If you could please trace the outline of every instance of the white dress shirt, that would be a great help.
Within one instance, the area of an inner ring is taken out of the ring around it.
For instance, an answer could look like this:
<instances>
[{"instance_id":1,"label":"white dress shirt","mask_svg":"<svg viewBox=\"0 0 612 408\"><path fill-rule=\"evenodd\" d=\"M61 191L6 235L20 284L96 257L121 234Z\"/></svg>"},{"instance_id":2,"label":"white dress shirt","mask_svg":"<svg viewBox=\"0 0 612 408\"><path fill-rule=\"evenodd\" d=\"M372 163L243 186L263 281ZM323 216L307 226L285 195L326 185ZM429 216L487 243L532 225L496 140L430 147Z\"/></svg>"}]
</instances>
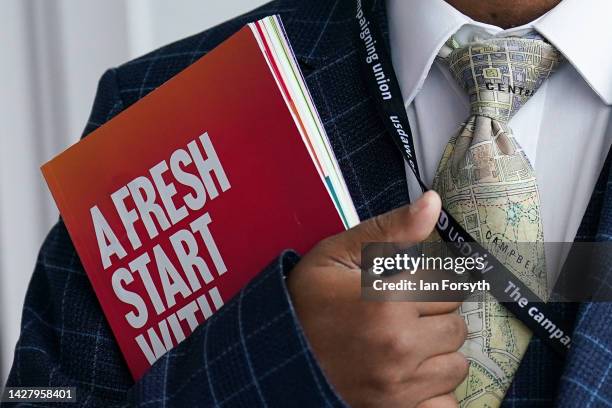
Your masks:
<instances>
[{"instance_id":1,"label":"white dress shirt","mask_svg":"<svg viewBox=\"0 0 612 408\"><path fill-rule=\"evenodd\" d=\"M472 20L442 0L387 0L392 60L402 92L415 143L416 155L424 181L431 185L443 150L449 139L469 116L468 94L455 82L444 63L435 58L444 44L453 33L460 44L477 39L521 34L531 30L537 31L560 51L566 60L509 122L516 139L521 145L535 170L541 198L541 209L545 242L573 242L612 142L612 32L609 21L612 9L610 0L564 0L552 10L529 24L507 30ZM562 253L549 253L547 247L547 259L550 288L564 259ZM406 167L410 197L419 197L421 191L410 169Z\"/></svg>"}]
</instances>

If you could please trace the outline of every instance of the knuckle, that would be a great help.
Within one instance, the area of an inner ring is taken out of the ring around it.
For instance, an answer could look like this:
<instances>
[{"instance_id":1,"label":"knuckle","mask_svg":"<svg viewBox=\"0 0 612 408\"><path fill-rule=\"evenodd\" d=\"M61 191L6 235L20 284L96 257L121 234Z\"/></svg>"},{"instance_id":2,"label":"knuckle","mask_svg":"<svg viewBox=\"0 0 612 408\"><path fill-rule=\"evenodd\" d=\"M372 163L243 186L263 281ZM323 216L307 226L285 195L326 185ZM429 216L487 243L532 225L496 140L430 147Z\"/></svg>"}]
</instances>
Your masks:
<instances>
[{"instance_id":1,"label":"knuckle","mask_svg":"<svg viewBox=\"0 0 612 408\"><path fill-rule=\"evenodd\" d=\"M459 346L461 346L467 337L468 331L467 325L464 318L457 314L453 314L452 323L451 322L452 328L452 332L459 343Z\"/></svg>"},{"instance_id":2,"label":"knuckle","mask_svg":"<svg viewBox=\"0 0 612 408\"><path fill-rule=\"evenodd\" d=\"M460 343L459 346L463 343L467 335L467 327L464 318L457 314L451 314L446 318L444 319L443 328L443 333L447 335L449 339L455 340Z\"/></svg>"},{"instance_id":3,"label":"knuckle","mask_svg":"<svg viewBox=\"0 0 612 408\"><path fill-rule=\"evenodd\" d=\"M370 371L370 378L369 382L371 387L375 390L381 393L388 394L393 393L401 382L400 371L392 365L384 364L380 364Z\"/></svg>"},{"instance_id":4,"label":"knuckle","mask_svg":"<svg viewBox=\"0 0 612 408\"><path fill-rule=\"evenodd\" d=\"M382 239L383 237L387 235L388 225L388 217L383 215L379 215L371 218L370 222L366 223L367 228L366 229L366 233L369 238L376 240Z\"/></svg>"},{"instance_id":5,"label":"knuckle","mask_svg":"<svg viewBox=\"0 0 612 408\"><path fill-rule=\"evenodd\" d=\"M458 379L456 380L461 381L467 376L469 368L469 363L466 357L462 353L456 352L449 355L448 364L448 369L453 378Z\"/></svg>"},{"instance_id":6,"label":"knuckle","mask_svg":"<svg viewBox=\"0 0 612 408\"><path fill-rule=\"evenodd\" d=\"M421 342L419 341L419 337L414 333L410 331L403 332L401 343L403 348L403 354L412 354L418 348L422 348Z\"/></svg>"},{"instance_id":7,"label":"knuckle","mask_svg":"<svg viewBox=\"0 0 612 408\"><path fill-rule=\"evenodd\" d=\"M400 334L394 331L387 331L380 335L379 342L383 350L385 350L386 354L395 355L404 353L406 349L405 341Z\"/></svg>"}]
</instances>

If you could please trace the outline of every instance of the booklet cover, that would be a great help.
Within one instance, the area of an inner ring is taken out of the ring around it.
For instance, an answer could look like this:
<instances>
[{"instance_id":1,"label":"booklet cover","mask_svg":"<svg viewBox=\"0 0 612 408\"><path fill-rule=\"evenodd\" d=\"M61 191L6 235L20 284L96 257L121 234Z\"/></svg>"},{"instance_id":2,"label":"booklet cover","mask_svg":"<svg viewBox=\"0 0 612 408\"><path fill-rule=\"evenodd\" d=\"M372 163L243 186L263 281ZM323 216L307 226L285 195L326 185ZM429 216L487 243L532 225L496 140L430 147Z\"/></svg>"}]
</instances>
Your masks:
<instances>
[{"instance_id":1,"label":"booklet cover","mask_svg":"<svg viewBox=\"0 0 612 408\"><path fill-rule=\"evenodd\" d=\"M359 222L323 128L277 16L272 16L247 26L153 92L44 165L42 171L105 314L135 380L139 378L160 357L191 334L196 327L215 313L284 249L291 248L304 254L318 241Z\"/></svg>"}]
</instances>

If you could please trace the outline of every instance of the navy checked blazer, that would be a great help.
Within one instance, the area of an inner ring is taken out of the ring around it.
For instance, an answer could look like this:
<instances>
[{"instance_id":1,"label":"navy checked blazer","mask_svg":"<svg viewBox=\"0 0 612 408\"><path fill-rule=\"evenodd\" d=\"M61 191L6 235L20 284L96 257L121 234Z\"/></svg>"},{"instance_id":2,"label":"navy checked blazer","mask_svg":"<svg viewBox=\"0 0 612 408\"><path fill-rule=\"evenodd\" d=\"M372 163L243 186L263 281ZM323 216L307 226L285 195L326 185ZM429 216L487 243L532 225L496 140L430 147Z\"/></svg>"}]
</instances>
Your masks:
<instances>
[{"instance_id":1,"label":"navy checked blazer","mask_svg":"<svg viewBox=\"0 0 612 408\"><path fill-rule=\"evenodd\" d=\"M61 219L49 234L41 250L25 301L20 337L7 386L76 386L80 406L135 406L152 407L215 406L238 407L329 407L346 405L327 381L310 349L295 314L283 280L299 259L299 255L289 249L281 254L229 303L176 348L164 355L139 382L133 382ZM365 219L400 206L409 200L402 160L389 138L361 79L352 28L354 5L352 0L278 0L214 28L167 46L106 72L101 79L91 115L84 132L88 134L198 59L248 22L273 14L280 14L334 149L360 217ZM558 305L559 312L574 322L573 346L567 360L561 361L535 337L532 342L504 402L504 407L612 407L612 329L609 321L612 311L611 303L587 303L578 305ZM576 239L587 241L612 241L612 174L607 160ZM606 285L612 284L612 255L601 255L601 278ZM374 7L384 33L388 33L384 2L379 0Z\"/></svg>"}]
</instances>

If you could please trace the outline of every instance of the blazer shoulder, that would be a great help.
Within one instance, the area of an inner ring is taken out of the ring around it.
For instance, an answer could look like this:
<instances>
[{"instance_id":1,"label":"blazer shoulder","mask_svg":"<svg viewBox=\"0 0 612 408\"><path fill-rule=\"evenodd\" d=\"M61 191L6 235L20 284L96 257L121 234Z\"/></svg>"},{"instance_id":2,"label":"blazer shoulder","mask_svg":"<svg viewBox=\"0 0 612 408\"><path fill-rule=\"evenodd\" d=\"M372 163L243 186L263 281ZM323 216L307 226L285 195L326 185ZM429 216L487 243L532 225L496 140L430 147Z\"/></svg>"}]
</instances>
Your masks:
<instances>
[{"instance_id":1,"label":"blazer shoulder","mask_svg":"<svg viewBox=\"0 0 612 408\"><path fill-rule=\"evenodd\" d=\"M265 4L256 9L209 29L199 33L164 46L147 54L125 63L114 70L116 77L116 83L124 108L132 104L174 76L211 50L248 23L273 14L284 14L292 12L292 2L276 0Z\"/></svg>"}]
</instances>

